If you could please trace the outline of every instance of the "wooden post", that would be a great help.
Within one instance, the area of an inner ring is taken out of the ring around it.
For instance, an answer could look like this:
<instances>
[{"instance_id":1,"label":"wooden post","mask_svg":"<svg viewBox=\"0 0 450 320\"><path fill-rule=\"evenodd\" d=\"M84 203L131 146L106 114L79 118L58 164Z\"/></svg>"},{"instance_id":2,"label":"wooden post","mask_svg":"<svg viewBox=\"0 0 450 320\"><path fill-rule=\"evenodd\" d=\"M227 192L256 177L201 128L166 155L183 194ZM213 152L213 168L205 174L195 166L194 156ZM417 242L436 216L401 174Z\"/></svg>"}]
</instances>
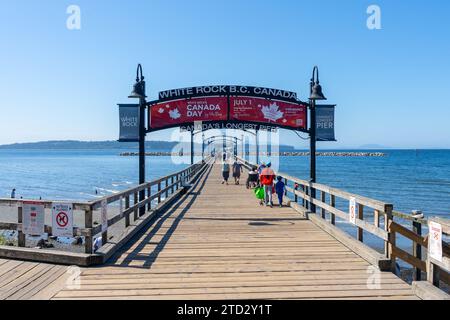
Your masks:
<instances>
[{"instance_id":1,"label":"wooden post","mask_svg":"<svg viewBox=\"0 0 450 320\"><path fill-rule=\"evenodd\" d=\"M307 209L309 209L310 205L309 207L309 201L305 200L304 201L304 207ZM307 186L305 186L305 193L307 197L309 194L309 187Z\"/></svg>"},{"instance_id":2,"label":"wooden post","mask_svg":"<svg viewBox=\"0 0 450 320\"><path fill-rule=\"evenodd\" d=\"M107 230L103 232L102 233L102 246L106 244L108 241L108 232Z\"/></svg>"},{"instance_id":3,"label":"wooden post","mask_svg":"<svg viewBox=\"0 0 450 320\"><path fill-rule=\"evenodd\" d=\"M358 204L358 219L363 220L364 220L364 206L362 204ZM361 242L363 242L363 229L359 227L358 228L357 235L357 239Z\"/></svg>"},{"instance_id":4,"label":"wooden post","mask_svg":"<svg viewBox=\"0 0 450 320\"><path fill-rule=\"evenodd\" d=\"M378 228L379 228L380 222L380 214L378 210L374 210L374 226Z\"/></svg>"},{"instance_id":5,"label":"wooden post","mask_svg":"<svg viewBox=\"0 0 450 320\"><path fill-rule=\"evenodd\" d=\"M171 194L174 194L174 185L175 179L174 181L174 176L172 176L171 179Z\"/></svg>"},{"instance_id":6,"label":"wooden post","mask_svg":"<svg viewBox=\"0 0 450 320\"><path fill-rule=\"evenodd\" d=\"M149 200L147 207L148 207L148 211L151 211L151 205L152 201L150 200L151 196L151 187L148 187L147 190L148 202Z\"/></svg>"},{"instance_id":7,"label":"wooden post","mask_svg":"<svg viewBox=\"0 0 450 320\"><path fill-rule=\"evenodd\" d=\"M429 258L428 257L427 266L427 280L431 283L436 287L439 288L440 286L440 282L439 267L431 262Z\"/></svg>"},{"instance_id":8,"label":"wooden post","mask_svg":"<svg viewBox=\"0 0 450 320\"><path fill-rule=\"evenodd\" d=\"M90 209L86 210L85 211L85 227L89 232L90 230L90 235L85 236L85 253L90 254L94 253L93 252L93 237L96 235L92 234L93 232L93 212L91 207Z\"/></svg>"},{"instance_id":9,"label":"wooden post","mask_svg":"<svg viewBox=\"0 0 450 320\"><path fill-rule=\"evenodd\" d=\"M331 194L330 195L330 206L332 206L334 208L336 205L335 195ZM336 224L335 219L335 215L336 214L332 213L330 215L330 221L332 225L335 225Z\"/></svg>"},{"instance_id":10,"label":"wooden post","mask_svg":"<svg viewBox=\"0 0 450 320\"><path fill-rule=\"evenodd\" d=\"M422 260L422 248L421 244L418 243L413 241L413 254L417 259ZM422 227L421 223L417 221L412 221L413 230L417 235L422 236ZM417 267L415 269L415 280L417 281L421 281L421 269Z\"/></svg>"},{"instance_id":11,"label":"wooden post","mask_svg":"<svg viewBox=\"0 0 450 320\"><path fill-rule=\"evenodd\" d=\"M25 247L26 245L26 236L23 232L23 205L22 203L19 203L18 210L18 223L22 225L21 229L18 232L18 246L21 247Z\"/></svg>"},{"instance_id":12,"label":"wooden post","mask_svg":"<svg viewBox=\"0 0 450 320\"><path fill-rule=\"evenodd\" d=\"M138 194L136 191L134 194L134 205L137 205L139 201L138 200ZM134 211L134 221L137 221L138 219L138 211L140 211L136 208Z\"/></svg>"},{"instance_id":13,"label":"wooden post","mask_svg":"<svg viewBox=\"0 0 450 320\"><path fill-rule=\"evenodd\" d=\"M393 253L393 249L396 245L396 234L395 232L391 230L391 225L393 222L393 218L392 213L393 209L392 206L387 206L386 205L384 217L385 215L385 222L384 226L385 230L388 234L388 241L385 241L385 253L387 257L391 260L391 271L395 273L396 265L396 258Z\"/></svg>"},{"instance_id":14,"label":"wooden post","mask_svg":"<svg viewBox=\"0 0 450 320\"><path fill-rule=\"evenodd\" d=\"M321 191L321 202L326 203L326 193L323 191ZM321 215L323 219L326 219L326 210L322 208L321 209Z\"/></svg>"},{"instance_id":15,"label":"wooden post","mask_svg":"<svg viewBox=\"0 0 450 320\"><path fill-rule=\"evenodd\" d=\"M161 182L158 182L158 204L162 203L161 202Z\"/></svg>"},{"instance_id":16,"label":"wooden post","mask_svg":"<svg viewBox=\"0 0 450 320\"><path fill-rule=\"evenodd\" d=\"M130 207L130 195L128 194L125 198L125 210L129 209ZM125 216L125 227L131 226L130 225L130 213L127 213Z\"/></svg>"},{"instance_id":17,"label":"wooden post","mask_svg":"<svg viewBox=\"0 0 450 320\"><path fill-rule=\"evenodd\" d=\"M168 188L169 184L169 180L168 177L165 181L165 190L166 188L165 195L165 199L166 201L169 195L169 190Z\"/></svg>"}]
</instances>

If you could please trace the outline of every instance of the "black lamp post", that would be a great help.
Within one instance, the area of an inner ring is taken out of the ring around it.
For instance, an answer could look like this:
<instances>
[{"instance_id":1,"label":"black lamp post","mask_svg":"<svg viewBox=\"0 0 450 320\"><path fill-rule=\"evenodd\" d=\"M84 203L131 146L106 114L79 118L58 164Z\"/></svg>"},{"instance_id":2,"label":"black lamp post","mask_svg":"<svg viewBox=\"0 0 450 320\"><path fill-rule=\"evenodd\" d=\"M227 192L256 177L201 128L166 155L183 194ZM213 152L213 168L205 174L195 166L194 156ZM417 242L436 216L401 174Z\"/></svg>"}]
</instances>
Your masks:
<instances>
[{"instance_id":1,"label":"black lamp post","mask_svg":"<svg viewBox=\"0 0 450 320\"><path fill-rule=\"evenodd\" d=\"M145 83L141 64L138 64L136 75L136 82L133 87L133 90L129 97L132 98L139 99L139 185L145 183L145 138L146 134L145 121L146 97L146 87ZM139 193L139 202L144 201L145 197L145 190L141 190ZM145 208L144 206L140 208L139 213L142 216L145 212Z\"/></svg>"},{"instance_id":2,"label":"black lamp post","mask_svg":"<svg viewBox=\"0 0 450 320\"><path fill-rule=\"evenodd\" d=\"M315 184L316 180L316 108L316 100L326 100L326 99L322 92L322 88L319 81L319 71L316 65L313 70L313 73L310 84L310 117L311 121L310 128L310 182ZM312 200L316 198L316 190L313 188L309 188L312 190L310 192ZM315 204L311 203L310 208L312 213L316 213L316 208Z\"/></svg>"},{"instance_id":3,"label":"black lamp post","mask_svg":"<svg viewBox=\"0 0 450 320\"><path fill-rule=\"evenodd\" d=\"M205 135L203 131L202 132L202 161L204 161L205 147Z\"/></svg>"}]
</instances>

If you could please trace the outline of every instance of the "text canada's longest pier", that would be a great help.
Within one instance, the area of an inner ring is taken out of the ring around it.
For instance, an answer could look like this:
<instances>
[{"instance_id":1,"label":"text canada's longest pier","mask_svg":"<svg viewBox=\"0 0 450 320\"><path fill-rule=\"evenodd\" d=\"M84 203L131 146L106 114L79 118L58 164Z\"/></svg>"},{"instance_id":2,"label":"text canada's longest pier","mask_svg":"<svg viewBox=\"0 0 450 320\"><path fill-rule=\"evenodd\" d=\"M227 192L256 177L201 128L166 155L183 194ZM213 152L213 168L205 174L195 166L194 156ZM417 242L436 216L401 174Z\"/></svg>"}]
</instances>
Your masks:
<instances>
[{"instance_id":1,"label":"text canada's longest pier","mask_svg":"<svg viewBox=\"0 0 450 320\"><path fill-rule=\"evenodd\" d=\"M297 100L297 93L276 89L245 86L202 86L164 91L159 94L160 99L149 103L149 131L160 130L177 126L191 128L198 122L205 122L214 128L254 124L258 129L271 131L277 127L303 131L307 131L307 104Z\"/></svg>"}]
</instances>

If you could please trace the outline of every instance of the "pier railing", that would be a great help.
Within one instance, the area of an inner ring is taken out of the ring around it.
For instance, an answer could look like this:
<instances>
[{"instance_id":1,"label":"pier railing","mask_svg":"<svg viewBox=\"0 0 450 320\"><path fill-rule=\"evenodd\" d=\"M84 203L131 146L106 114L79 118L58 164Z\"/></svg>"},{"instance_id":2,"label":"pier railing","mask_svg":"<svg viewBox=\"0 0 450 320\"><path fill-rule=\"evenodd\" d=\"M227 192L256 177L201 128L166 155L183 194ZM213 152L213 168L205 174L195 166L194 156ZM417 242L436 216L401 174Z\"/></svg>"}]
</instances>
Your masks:
<instances>
[{"instance_id":1,"label":"pier railing","mask_svg":"<svg viewBox=\"0 0 450 320\"><path fill-rule=\"evenodd\" d=\"M69 202L73 205L74 221L76 214L81 214L84 219L84 227L73 227L73 237L84 237L84 254L76 254L61 250L39 250L27 248L26 237L22 230L23 218L23 203L29 200L50 210L55 201L41 200L9 199L0 199L0 212L4 207L17 208L17 222L0 222L0 230L18 231L17 246L0 246L0 257L61 263L87 265L101 263L111 256L117 245L125 243L128 238L149 221L169 204L178 196L184 192L189 185L207 166L210 160L206 160L195 164L177 172L112 195L89 202ZM123 235L116 239L108 238L108 229L123 221L124 221ZM107 211L118 214L108 214L107 229L93 219L100 220L100 212L105 205L109 206ZM101 235L101 247L96 253L93 246L97 235ZM52 235L52 226L46 224L44 228L46 233L50 236ZM139 202L139 192L145 192L145 198Z\"/></svg>"},{"instance_id":2,"label":"pier railing","mask_svg":"<svg viewBox=\"0 0 450 320\"><path fill-rule=\"evenodd\" d=\"M325 185L296 178L278 171L277 175L282 177L286 185L286 194L291 202L291 206L320 227L350 247L361 256L384 271L390 270L396 273L397 259L404 261L415 269L415 280L419 282L422 278L422 272L426 272L428 281L436 287L440 287L440 281L450 286L449 267L450 247L447 242L442 241L443 262L436 261L428 257L428 235L422 236L424 229L422 225L428 226L429 221L438 220L442 226L444 235L448 235L450 220L438 218L426 219L405 214L394 210L392 204L383 202L358 195ZM364 238L367 233L382 241L384 245L381 253L370 247L364 242ZM348 223L357 229L353 237L348 233L338 229L342 224L337 223L336 217ZM397 242L398 235L411 241L412 254L400 246ZM256 165L238 157L238 160L249 169ZM354 217L350 217L350 201L355 203ZM311 197L311 191L314 187L316 191L316 198ZM312 203L316 208L316 215L311 212Z\"/></svg>"}]
</instances>

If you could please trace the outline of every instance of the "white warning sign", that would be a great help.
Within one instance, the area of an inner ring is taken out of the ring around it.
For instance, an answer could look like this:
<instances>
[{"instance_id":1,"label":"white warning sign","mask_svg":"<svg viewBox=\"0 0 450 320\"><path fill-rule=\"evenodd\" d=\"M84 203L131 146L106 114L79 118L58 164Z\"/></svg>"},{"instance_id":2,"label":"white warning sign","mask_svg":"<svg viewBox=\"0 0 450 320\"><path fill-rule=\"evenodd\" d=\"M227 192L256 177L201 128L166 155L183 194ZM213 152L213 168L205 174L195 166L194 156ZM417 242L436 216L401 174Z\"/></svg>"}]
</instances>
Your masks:
<instances>
[{"instance_id":1,"label":"white warning sign","mask_svg":"<svg viewBox=\"0 0 450 320\"><path fill-rule=\"evenodd\" d=\"M356 208L357 204L356 203L356 198L352 197L351 196L349 203L349 221L354 224L356 224L357 217Z\"/></svg>"},{"instance_id":2,"label":"white warning sign","mask_svg":"<svg viewBox=\"0 0 450 320\"><path fill-rule=\"evenodd\" d=\"M22 230L24 234L29 235L35 236L39 236L43 234L45 230L45 209L44 205L38 202L34 202L24 201L23 204L23 209L22 213L23 217L23 221Z\"/></svg>"},{"instance_id":3,"label":"white warning sign","mask_svg":"<svg viewBox=\"0 0 450 320\"><path fill-rule=\"evenodd\" d=\"M431 221L429 221L429 256L434 259L440 262L442 262L442 256L443 258L442 251L442 225L438 223Z\"/></svg>"},{"instance_id":4,"label":"white warning sign","mask_svg":"<svg viewBox=\"0 0 450 320\"><path fill-rule=\"evenodd\" d=\"M73 237L73 205L69 203L52 203L52 235L62 237Z\"/></svg>"}]
</instances>

